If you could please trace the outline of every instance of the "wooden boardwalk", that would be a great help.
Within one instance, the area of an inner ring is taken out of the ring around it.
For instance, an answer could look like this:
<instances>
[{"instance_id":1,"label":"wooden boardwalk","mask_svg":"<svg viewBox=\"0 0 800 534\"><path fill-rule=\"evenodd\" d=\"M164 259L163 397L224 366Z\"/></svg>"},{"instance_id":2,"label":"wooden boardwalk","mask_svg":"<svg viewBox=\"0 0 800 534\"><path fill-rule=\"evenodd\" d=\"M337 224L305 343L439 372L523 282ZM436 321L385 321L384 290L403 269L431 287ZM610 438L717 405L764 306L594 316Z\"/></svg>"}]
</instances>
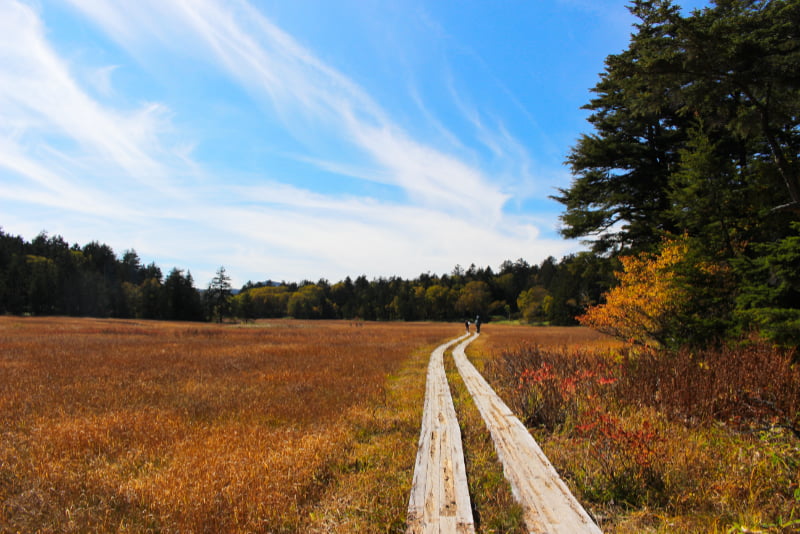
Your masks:
<instances>
[{"instance_id":1,"label":"wooden boardwalk","mask_svg":"<svg viewBox=\"0 0 800 534\"><path fill-rule=\"evenodd\" d=\"M453 356L460 374L491 434L498 456L502 463L505 476L510 482L514 496L523 508L526 527L531 533L572 534L590 533L597 534L602 532L567 487L526 428L499 397L466 357L465 348L475 337L471 337L462 341L453 351Z\"/></svg>"},{"instance_id":2,"label":"wooden boardwalk","mask_svg":"<svg viewBox=\"0 0 800 534\"><path fill-rule=\"evenodd\" d=\"M438 347L432 352L428 368L424 408L418 449L408 510L407 533L412 534L457 533L474 533L474 524L469 496L463 453L461 435L443 364L444 353L449 347L468 337L465 335Z\"/></svg>"}]
</instances>

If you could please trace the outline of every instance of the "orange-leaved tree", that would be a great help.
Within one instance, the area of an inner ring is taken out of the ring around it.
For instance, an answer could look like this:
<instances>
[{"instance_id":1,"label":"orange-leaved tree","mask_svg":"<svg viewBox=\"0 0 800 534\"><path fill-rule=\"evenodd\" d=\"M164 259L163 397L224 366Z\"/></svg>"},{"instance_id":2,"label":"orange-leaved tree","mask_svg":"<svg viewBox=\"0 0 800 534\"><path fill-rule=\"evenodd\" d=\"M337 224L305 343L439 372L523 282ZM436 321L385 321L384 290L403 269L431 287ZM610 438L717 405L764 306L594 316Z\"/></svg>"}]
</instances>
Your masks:
<instances>
[{"instance_id":1,"label":"orange-leaved tree","mask_svg":"<svg viewBox=\"0 0 800 534\"><path fill-rule=\"evenodd\" d=\"M589 308L586 313L577 318L581 324L634 343L653 345L669 344L674 333L676 320L690 303L691 293L681 273L689 252L689 239L685 236L665 239L658 253L645 253L620 258L624 270L615 273L620 283L606 293L606 302Z\"/></svg>"}]
</instances>

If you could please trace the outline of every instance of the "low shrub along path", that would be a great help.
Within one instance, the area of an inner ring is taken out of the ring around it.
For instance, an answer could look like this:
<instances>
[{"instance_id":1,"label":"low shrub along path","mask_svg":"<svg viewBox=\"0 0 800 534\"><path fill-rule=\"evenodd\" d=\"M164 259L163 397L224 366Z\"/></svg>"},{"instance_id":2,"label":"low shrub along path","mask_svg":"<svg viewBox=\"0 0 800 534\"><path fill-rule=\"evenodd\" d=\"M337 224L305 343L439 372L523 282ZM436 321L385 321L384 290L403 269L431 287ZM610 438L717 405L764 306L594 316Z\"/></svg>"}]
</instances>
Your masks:
<instances>
[{"instance_id":1,"label":"low shrub along path","mask_svg":"<svg viewBox=\"0 0 800 534\"><path fill-rule=\"evenodd\" d=\"M454 345L453 356L456 366L490 433L505 475L510 483L515 497L523 508L526 528L532 533L596 534L602 532L570 491L528 431L467 359L465 349L479 334L466 334L436 348L431 355L427 377L425 401L417 456L408 511L407 533L470 533L475 531L468 490L460 432L443 364L444 352Z\"/></svg>"}]
</instances>

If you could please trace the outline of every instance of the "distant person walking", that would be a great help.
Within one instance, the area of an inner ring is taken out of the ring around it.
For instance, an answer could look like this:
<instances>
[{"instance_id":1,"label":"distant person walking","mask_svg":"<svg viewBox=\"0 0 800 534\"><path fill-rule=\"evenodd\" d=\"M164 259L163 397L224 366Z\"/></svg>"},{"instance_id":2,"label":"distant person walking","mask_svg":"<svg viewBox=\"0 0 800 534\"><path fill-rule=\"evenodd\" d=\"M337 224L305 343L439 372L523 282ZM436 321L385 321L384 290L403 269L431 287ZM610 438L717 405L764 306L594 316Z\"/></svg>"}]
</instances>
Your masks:
<instances>
[{"instance_id":1,"label":"distant person walking","mask_svg":"<svg viewBox=\"0 0 800 534\"><path fill-rule=\"evenodd\" d=\"M476 330L477 333L480 334L481 319L479 315L477 315L475 320Z\"/></svg>"},{"instance_id":2,"label":"distant person walking","mask_svg":"<svg viewBox=\"0 0 800 534\"><path fill-rule=\"evenodd\" d=\"M466 333L469 334L470 332L470 323L467 319L465 322Z\"/></svg>"}]
</instances>

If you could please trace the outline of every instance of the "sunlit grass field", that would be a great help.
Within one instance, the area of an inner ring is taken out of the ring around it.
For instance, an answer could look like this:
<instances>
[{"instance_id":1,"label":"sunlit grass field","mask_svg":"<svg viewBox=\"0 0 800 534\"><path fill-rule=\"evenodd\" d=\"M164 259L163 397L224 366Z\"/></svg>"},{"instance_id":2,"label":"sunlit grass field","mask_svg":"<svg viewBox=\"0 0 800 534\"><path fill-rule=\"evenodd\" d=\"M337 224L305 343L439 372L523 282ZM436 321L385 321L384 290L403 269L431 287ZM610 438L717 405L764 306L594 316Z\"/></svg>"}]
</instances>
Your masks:
<instances>
[{"instance_id":1,"label":"sunlit grass field","mask_svg":"<svg viewBox=\"0 0 800 534\"><path fill-rule=\"evenodd\" d=\"M265 321L245 326L87 319L0 317L0 532L403 532L423 405L426 368L432 348L463 333L462 324ZM585 328L532 327L488 324L466 353L531 430L565 480L606 532L782 532L800 529L800 440L793 434L800 408L800 371L788 355L757 346L720 353L674 355L669 359L635 350ZM525 531L487 433L448 356L445 360L462 430L472 500L478 533Z\"/></svg>"},{"instance_id":2,"label":"sunlit grass field","mask_svg":"<svg viewBox=\"0 0 800 534\"><path fill-rule=\"evenodd\" d=\"M420 359L437 344L462 333L458 325L378 323L272 321L246 326L56 318L0 318L0 330L0 531L261 532L296 532L306 525L355 442L353 421L385 404L388 376L396 372L416 353ZM413 469L414 437L408 468Z\"/></svg>"}]
</instances>

